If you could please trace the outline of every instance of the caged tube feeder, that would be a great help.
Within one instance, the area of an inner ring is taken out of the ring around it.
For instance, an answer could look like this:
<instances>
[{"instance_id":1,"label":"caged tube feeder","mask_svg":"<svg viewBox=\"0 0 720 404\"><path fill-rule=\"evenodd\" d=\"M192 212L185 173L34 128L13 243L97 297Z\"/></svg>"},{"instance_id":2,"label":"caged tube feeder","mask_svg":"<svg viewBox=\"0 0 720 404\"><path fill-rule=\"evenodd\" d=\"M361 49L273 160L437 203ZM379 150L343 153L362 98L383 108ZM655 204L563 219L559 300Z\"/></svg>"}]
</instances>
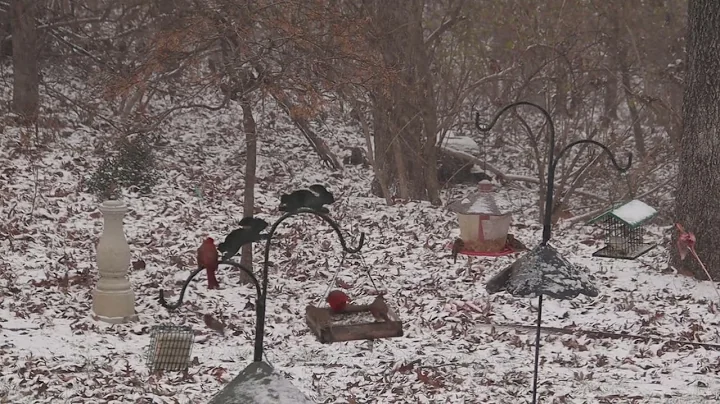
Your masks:
<instances>
[{"instance_id":1,"label":"caged tube feeder","mask_svg":"<svg viewBox=\"0 0 720 404\"><path fill-rule=\"evenodd\" d=\"M560 255L558 251L548 244L551 238L554 183L557 164L560 159L567 151L576 146L585 144L598 146L607 154L615 168L621 173L625 173L632 165L632 153L628 153L628 163L622 167L607 146L597 141L590 139L577 140L568 144L555 155L555 127L551 116L546 109L534 103L524 101L520 101L505 106L497 113L488 125L480 124L480 114L476 112L475 127L482 132L489 132L503 115L508 111L519 106L529 106L538 110L547 120L549 135L549 152L547 166L547 175L542 240L540 245L497 274L488 282L487 289L490 294L506 289L512 295L521 296L538 295L538 309L534 359L532 398L532 403L537 404L537 388L539 361L539 353L543 296L545 294L562 299L573 298L580 294L597 297L598 291L586 278L578 266L572 264Z\"/></svg>"}]
</instances>

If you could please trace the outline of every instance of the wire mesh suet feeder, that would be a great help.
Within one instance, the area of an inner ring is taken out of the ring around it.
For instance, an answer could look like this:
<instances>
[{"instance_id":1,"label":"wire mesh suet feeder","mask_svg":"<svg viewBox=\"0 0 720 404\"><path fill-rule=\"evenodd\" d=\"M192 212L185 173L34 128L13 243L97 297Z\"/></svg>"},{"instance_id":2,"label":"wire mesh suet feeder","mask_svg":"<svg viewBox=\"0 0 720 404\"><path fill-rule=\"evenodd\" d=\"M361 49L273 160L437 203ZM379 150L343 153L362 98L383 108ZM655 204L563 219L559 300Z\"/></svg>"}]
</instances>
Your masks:
<instances>
[{"instance_id":1,"label":"wire mesh suet feeder","mask_svg":"<svg viewBox=\"0 0 720 404\"><path fill-rule=\"evenodd\" d=\"M456 252L462 254L480 256L500 256L509 254L515 251L508 242L508 232L512 219L511 210L512 206L507 199L497 193L493 184L486 180L479 183L477 192L460 200L456 201L449 205L448 209L457 214L460 231L461 248Z\"/></svg>"},{"instance_id":2,"label":"wire mesh suet feeder","mask_svg":"<svg viewBox=\"0 0 720 404\"><path fill-rule=\"evenodd\" d=\"M605 240L607 245L593 254L592 256L625 259L635 259L654 248L657 244L644 242L644 230L643 225L656 216L658 212L652 207L639 200L633 200L618 207L611 209L591 220L589 224L599 223L605 231Z\"/></svg>"},{"instance_id":3,"label":"wire mesh suet feeder","mask_svg":"<svg viewBox=\"0 0 720 404\"><path fill-rule=\"evenodd\" d=\"M162 371L184 371L188 369L191 359L192 348L194 341L194 334L191 327L187 326L177 326L160 325L152 327L150 339L151 339L147 354L147 364L151 372Z\"/></svg>"}]
</instances>

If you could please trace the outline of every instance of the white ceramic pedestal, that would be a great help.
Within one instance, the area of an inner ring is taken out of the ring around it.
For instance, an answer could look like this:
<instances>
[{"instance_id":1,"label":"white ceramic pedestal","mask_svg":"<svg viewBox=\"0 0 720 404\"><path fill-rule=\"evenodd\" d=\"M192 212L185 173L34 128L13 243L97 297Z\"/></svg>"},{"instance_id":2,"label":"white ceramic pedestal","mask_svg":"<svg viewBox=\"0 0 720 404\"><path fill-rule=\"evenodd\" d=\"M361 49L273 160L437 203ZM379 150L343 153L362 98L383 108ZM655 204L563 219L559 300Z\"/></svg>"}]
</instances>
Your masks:
<instances>
[{"instance_id":1,"label":"white ceramic pedestal","mask_svg":"<svg viewBox=\"0 0 720 404\"><path fill-rule=\"evenodd\" d=\"M128 270L131 259L130 249L123 231L123 218L128 209L122 201L114 200L108 200L101 204L100 209L104 218L104 225L102 235L97 246L97 264L100 277L93 293L93 302L92 309L95 316L100 320L112 323L122 323L136 320L137 316L135 312L135 297L128 279Z\"/></svg>"}]
</instances>

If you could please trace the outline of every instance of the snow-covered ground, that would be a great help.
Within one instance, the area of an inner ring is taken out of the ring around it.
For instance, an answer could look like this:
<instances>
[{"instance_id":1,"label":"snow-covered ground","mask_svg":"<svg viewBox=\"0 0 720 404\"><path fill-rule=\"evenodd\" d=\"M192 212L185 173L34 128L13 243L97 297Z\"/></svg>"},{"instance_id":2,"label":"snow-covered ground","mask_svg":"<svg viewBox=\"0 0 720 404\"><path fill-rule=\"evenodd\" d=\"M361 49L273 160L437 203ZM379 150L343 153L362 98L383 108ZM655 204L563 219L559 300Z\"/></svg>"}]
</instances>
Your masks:
<instances>
[{"instance_id":1,"label":"snow-covered ground","mask_svg":"<svg viewBox=\"0 0 720 404\"><path fill-rule=\"evenodd\" d=\"M92 197L79 191L78 182L89 175L99 160L92 149L106 135L82 124L69 114L59 117L65 125L47 149L35 147L26 129L6 124L0 147L0 403L70 403L204 403L251 361L255 313L245 305L254 298L251 288L240 284L238 271L222 267L219 273L221 290L207 290L204 275L192 284L184 306L170 314L155 301L160 288L176 292L194 265L194 252L206 235L221 240L241 218L245 143L237 128L240 108L220 113L197 111L174 118L160 130L170 144L157 149L165 174L151 197L124 194L130 209L124 224L134 261L145 260L145 268L132 269L129 276L137 297L138 322L110 326L91 318L91 293L96 280L95 247L102 230L102 218ZM280 194L315 183L325 183L338 199L330 211L349 234L368 233L363 257L405 324L404 338L320 345L308 330L304 320L305 305L317 302L336 272L352 297L365 300L371 287L359 258L350 255L341 269L339 246L329 228L313 217L295 219L283 226L273 250L265 348L267 360L317 403L528 403L532 377L534 332L524 327L535 324L536 300L486 294L484 282L518 256L468 260L462 255L454 265L445 246L458 234L456 218L443 208L413 201L390 206L369 194L371 170L347 166L341 173L325 170L300 136L281 118L275 128L264 127L264 111L258 110L260 137L256 216L275 220ZM666 272L667 251L661 246L635 262L590 257L601 245L597 228L560 225L554 232L554 245L574 263L585 265L601 292L597 298L580 297L571 301L545 300L543 326L653 336L653 340L618 339L543 332L539 381L541 403L714 403L720 399L720 353L713 349L675 343L670 340L720 344L718 299L711 284ZM187 374L148 375L143 352L150 342L149 327L159 324L190 324L197 333L192 355L198 359ZM510 186L502 191L518 206L511 232L529 246L538 243L541 231L533 201L537 192L524 186ZM323 134L337 153L347 145L363 145L359 129L330 121ZM207 328L201 317L208 312L228 325L224 337ZM653 241L663 242L664 228L649 228ZM66 289L57 283L68 271L70 284ZM454 189L453 197L471 191ZM331 250L322 247L325 240L331 241ZM254 264L259 267L259 246Z\"/></svg>"}]
</instances>

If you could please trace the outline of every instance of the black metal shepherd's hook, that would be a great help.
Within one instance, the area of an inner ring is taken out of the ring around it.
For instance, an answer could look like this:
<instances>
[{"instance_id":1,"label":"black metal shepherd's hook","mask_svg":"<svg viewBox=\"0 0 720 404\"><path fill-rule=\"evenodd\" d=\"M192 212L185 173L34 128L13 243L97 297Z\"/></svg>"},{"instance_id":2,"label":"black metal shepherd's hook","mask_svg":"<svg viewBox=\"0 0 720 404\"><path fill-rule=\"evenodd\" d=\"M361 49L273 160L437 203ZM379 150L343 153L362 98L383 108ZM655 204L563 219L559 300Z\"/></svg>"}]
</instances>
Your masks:
<instances>
[{"instance_id":1,"label":"black metal shepherd's hook","mask_svg":"<svg viewBox=\"0 0 720 404\"><path fill-rule=\"evenodd\" d=\"M329 224L338 236L342 249L348 253L358 253L364 245L365 233L361 231L358 246L354 248L348 246L338 224L324 213L308 208L302 208L285 214L275 221L267 234L262 275L262 282L259 282L255 274L244 266L231 260L223 260L219 263L230 265L240 269L249 276L256 289L256 327L253 362L261 362L263 354L264 331L265 323L268 282L269 264L269 256L272 239L278 226L284 221L291 217L303 214L312 214L319 217ZM192 272L182 287L178 301L173 304L167 303L164 298L164 292L160 290L159 301L162 306L170 310L177 309L182 303L186 289L190 282L203 268L200 268Z\"/></svg>"},{"instance_id":2,"label":"black metal shepherd's hook","mask_svg":"<svg viewBox=\"0 0 720 404\"><path fill-rule=\"evenodd\" d=\"M563 156L566 151L577 145L584 144L592 144L600 147L610 158L614 166L622 173L626 172L630 167L632 163L632 153L628 153L628 164L624 167L620 166L612 152L603 144L594 140L588 139L580 140L572 142L565 146L557 155L557 157L554 156L555 144L555 129L553 120L547 110L536 104L524 101L520 101L507 105L499 111L488 125L482 125L480 122L480 116L477 112L475 122L477 129L483 132L489 132L504 113L513 108L520 106L530 106L535 108L543 114L547 121L549 129L549 137L550 149L548 157L547 186L544 215L543 220L543 235L541 245L546 245L551 238L552 222L553 197L555 173L559 159ZM542 303L543 295L539 293L538 300L538 308L537 327L535 343L535 357L533 381L533 394L532 403L535 404L537 399L537 384L539 360L540 331L540 327L542 316Z\"/></svg>"}]
</instances>

